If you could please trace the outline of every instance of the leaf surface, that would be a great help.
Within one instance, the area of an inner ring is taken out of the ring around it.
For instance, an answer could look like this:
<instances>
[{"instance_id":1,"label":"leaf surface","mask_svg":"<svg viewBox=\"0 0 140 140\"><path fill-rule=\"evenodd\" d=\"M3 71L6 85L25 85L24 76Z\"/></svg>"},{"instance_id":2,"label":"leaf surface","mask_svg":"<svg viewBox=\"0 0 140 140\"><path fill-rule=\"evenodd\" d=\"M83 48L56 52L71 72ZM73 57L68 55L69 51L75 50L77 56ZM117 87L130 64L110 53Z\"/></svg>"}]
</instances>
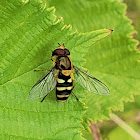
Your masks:
<instances>
[{"instance_id":1,"label":"leaf surface","mask_svg":"<svg viewBox=\"0 0 140 140\"><path fill-rule=\"evenodd\" d=\"M0 103L0 122L1 126L0 131L1 135L0 136L1 139L77 139L83 139L81 132L83 128L82 123L82 116L85 112L86 108L84 104L85 97L84 90L77 85L75 93L81 101L79 102L72 96L64 103L56 102L55 91L51 92L43 103L40 103L41 99L33 101L28 101L28 95L31 88L45 73L41 72L35 73L33 69L51 69L53 65L50 59L51 55L51 51L58 47L57 43L65 43L66 47L70 50L73 63L76 65L82 66L85 61L83 57L89 46L101 39L109 35L111 31L107 29L103 29L84 33L73 32L70 26L64 25L63 20L55 16L55 11L54 7L46 8L46 4L39 0L33 1L23 1L19 0L15 1L10 0L8 1L1 0L0 3L0 37L1 35L0 42L1 53L0 60L0 73L1 77L0 82L0 96L1 94Z\"/></svg>"}]
</instances>

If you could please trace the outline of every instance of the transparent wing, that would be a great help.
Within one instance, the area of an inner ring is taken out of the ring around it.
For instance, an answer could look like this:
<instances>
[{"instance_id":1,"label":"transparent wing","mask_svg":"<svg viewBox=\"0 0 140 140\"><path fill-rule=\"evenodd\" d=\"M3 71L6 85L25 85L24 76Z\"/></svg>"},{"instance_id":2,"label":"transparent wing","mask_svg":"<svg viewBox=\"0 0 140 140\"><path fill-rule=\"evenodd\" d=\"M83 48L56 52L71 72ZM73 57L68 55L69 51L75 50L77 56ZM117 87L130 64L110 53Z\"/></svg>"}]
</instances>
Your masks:
<instances>
[{"instance_id":1,"label":"transparent wing","mask_svg":"<svg viewBox=\"0 0 140 140\"><path fill-rule=\"evenodd\" d=\"M80 85L89 91L97 94L106 95L110 94L110 92L107 86L100 81L94 77L88 74L82 70L75 66L74 67L75 71L77 75L77 80Z\"/></svg>"},{"instance_id":2,"label":"transparent wing","mask_svg":"<svg viewBox=\"0 0 140 140\"><path fill-rule=\"evenodd\" d=\"M56 79L54 75L55 74L54 71L55 69L53 68L47 73L38 81L37 82L32 88L29 94L29 99L32 100L43 97L49 93L55 88L56 84Z\"/></svg>"}]
</instances>

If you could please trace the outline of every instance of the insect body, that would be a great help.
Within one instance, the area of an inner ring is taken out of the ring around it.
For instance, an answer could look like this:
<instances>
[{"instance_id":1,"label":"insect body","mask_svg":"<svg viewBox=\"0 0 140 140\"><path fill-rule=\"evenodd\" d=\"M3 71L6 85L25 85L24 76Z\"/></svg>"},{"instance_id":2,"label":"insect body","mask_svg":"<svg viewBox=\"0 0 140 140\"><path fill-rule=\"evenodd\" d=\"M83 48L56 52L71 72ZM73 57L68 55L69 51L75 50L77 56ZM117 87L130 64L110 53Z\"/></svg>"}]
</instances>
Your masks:
<instances>
[{"instance_id":1,"label":"insect body","mask_svg":"<svg viewBox=\"0 0 140 140\"><path fill-rule=\"evenodd\" d=\"M57 78L56 91L56 96L58 101L64 101L68 98L72 91L73 87L73 78L72 80L71 75L67 76L66 76L60 72L59 73Z\"/></svg>"},{"instance_id":2,"label":"insect body","mask_svg":"<svg viewBox=\"0 0 140 140\"><path fill-rule=\"evenodd\" d=\"M77 101L78 99L74 94L72 91L74 87L74 75L73 77L74 72L75 72L77 79L77 80L81 86L87 89L91 92L99 94L107 95L110 94L109 90L106 85L94 77L88 74L82 70L75 66L73 66L70 56L70 54L69 50L60 45L57 49L52 52L52 58L54 58L53 62L54 64L53 68L36 83L32 88L29 95L29 99L31 99L31 100L43 97L42 102L51 91L56 87L56 95L57 101L65 101L69 96L71 93L76 97Z\"/></svg>"},{"instance_id":3,"label":"insect body","mask_svg":"<svg viewBox=\"0 0 140 140\"><path fill-rule=\"evenodd\" d=\"M68 98L71 93L74 86L73 85L73 77L72 79L73 66L72 62L70 58L70 53L66 48L65 50L64 46L61 46L59 47L55 50L54 51L53 50L52 57L54 57L54 63L56 78L56 96L58 101L64 101Z\"/></svg>"}]
</instances>

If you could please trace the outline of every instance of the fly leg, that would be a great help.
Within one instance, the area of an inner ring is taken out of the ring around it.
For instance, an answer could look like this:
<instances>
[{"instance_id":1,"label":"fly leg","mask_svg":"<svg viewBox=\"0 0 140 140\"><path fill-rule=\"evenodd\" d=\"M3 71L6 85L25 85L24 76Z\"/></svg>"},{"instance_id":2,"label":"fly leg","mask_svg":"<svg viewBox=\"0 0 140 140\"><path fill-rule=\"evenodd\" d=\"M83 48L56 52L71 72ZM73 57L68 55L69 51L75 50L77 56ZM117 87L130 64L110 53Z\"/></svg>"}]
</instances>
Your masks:
<instances>
[{"instance_id":1,"label":"fly leg","mask_svg":"<svg viewBox=\"0 0 140 140\"><path fill-rule=\"evenodd\" d=\"M78 102L79 100L73 92L72 93L72 94L76 99Z\"/></svg>"},{"instance_id":2,"label":"fly leg","mask_svg":"<svg viewBox=\"0 0 140 140\"><path fill-rule=\"evenodd\" d=\"M49 72L51 70L34 70L34 72L42 71ZM55 68L54 66L52 69Z\"/></svg>"},{"instance_id":3,"label":"fly leg","mask_svg":"<svg viewBox=\"0 0 140 140\"><path fill-rule=\"evenodd\" d=\"M34 70L34 72L43 71L48 72L50 70Z\"/></svg>"},{"instance_id":4,"label":"fly leg","mask_svg":"<svg viewBox=\"0 0 140 140\"><path fill-rule=\"evenodd\" d=\"M49 94L45 95L41 101L41 104L47 96Z\"/></svg>"},{"instance_id":5,"label":"fly leg","mask_svg":"<svg viewBox=\"0 0 140 140\"><path fill-rule=\"evenodd\" d=\"M73 92L74 86L75 88L75 82L71 92L74 97L75 97L78 102L79 100Z\"/></svg>"}]
</instances>

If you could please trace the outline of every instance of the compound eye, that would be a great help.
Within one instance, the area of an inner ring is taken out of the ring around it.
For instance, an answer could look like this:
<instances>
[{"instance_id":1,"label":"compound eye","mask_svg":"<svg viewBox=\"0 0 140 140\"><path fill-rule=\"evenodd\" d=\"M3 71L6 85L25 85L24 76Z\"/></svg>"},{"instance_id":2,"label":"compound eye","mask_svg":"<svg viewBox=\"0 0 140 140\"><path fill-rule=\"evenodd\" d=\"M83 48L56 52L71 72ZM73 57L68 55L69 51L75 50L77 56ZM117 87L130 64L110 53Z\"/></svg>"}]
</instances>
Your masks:
<instances>
[{"instance_id":1,"label":"compound eye","mask_svg":"<svg viewBox=\"0 0 140 140\"><path fill-rule=\"evenodd\" d=\"M57 55L64 55L64 49L57 49L52 52L52 56Z\"/></svg>"},{"instance_id":2,"label":"compound eye","mask_svg":"<svg viewBox=\"0 0 140 140\"><path fill-rule=\"evenodd\" d=\"M64 55L64 50L62 49L57 49L56 52L57 55Z\"/></svg>"},{"instance_id":3,"label":"compound eye","mask_svg":"<svg viewBox=\"0 0 140 140\"><path fill-rule=\"evenodd\" d=\"M70 53L68 49L64 49L66 55L70 55Z\"/></svg>"}]
</instances>

